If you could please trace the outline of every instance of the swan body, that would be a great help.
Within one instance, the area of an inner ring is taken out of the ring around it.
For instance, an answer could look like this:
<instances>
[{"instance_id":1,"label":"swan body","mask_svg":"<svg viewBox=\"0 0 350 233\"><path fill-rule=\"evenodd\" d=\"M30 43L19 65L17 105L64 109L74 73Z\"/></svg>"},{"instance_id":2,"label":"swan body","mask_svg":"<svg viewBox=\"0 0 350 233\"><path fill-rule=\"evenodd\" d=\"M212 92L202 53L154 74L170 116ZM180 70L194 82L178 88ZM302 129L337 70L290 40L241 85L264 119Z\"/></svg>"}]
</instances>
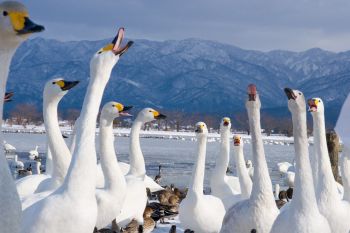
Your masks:
<instances>
[{"instance_id":1,"label":"swan body","mask_svg":"<svg viewBox=\"0 0 350 233\"><path fill-rule=\"evenodd\" d=\"M279 162L281 163L277 163L277 167L279 172L281 173L279 174L286 174L289 170L289 168L293 166L291 163L287 162Z\"/></svg>"},{"instance_id":2,"label":"swan body","mask_svg":"<svg viewBox=\"0 0 350 233\"><path fill-rule=\"evenodd\" d=\"M119 48L124 34L124 29L119 29L118 34L115 38L112 43L103 48L93 55L90 64L90 79L87 91L84 100L77 132L76 145L68 171L62 185L51 194L45 198L25 209L23 213L24 217L21 226L21 233L40 233L49 232L53 233L64 232L68 233L79 232L93 232L96 222L98 212L95 194L96 180L96 167L97 161L95 147L95 133L96 121L99 107L105 87L110 77L113 68L118 61L120 56L130 47L130 43L123 48Z\"/></svg>"},{"instance_id":3,"label":"swan body","mask_svg":"<svg viewBox=\"0 0 350 233\"><path fill-rule=\"evenodd\" d=\"M5 141L3 141L3 146L6 153L11 153L16 152L16 148L12 145L8 143Z\"/></svg>"},{"instance_id":4,"label":"swan body","mask_svg":"<svg viewBox=\"0 0 350 233\"><path fill-rule=\"evenodd\" d=\"M288 98L288 107L292 115L294 140L296 167L295 185L293 195L293 200L289 206L278 216L271 229L271 233L289 232L292 233L298 232L309 233L317 233L319 232L328 233L332 232L327 220L319 211L316 200L308 149L307 131L306 122L306 104L303 94L299 91L286 88L285 91Z\"/></svg>"},{"instance_id":5,"label":"swan body","mask_svg":"<svg viewBox=\"0 0 350 233\"><path fill-rule=\"evenodd\" d=\"M21 43L27 39L30 34L37 32L43 31L44 27L37 25L30 20L26 7L21 3L13 1L6 1L1 3L0 4L0 10L1 14L0 21L0 94L0 124L2 126L3 108L5 92L11 61L14 54ZM4 232L18 233L21 220L21 203L14 182L4 155L4 151L0 150L0 161L0 221L1 231ZM3 136L0 131L0 141L3 141Z\"/></svg>"},{"instance_id":6,"label":"swan body","mask_svg":"<svg viewBox=\"0 0 350 233\"><path fill-rule=\"evenodd\" d=\"M244 233L249 232L253 229L260 233L266 233L270 232L273 223L279 213L279 211L276 206L273 194L272 185L265 157L261 132L260 119L260 111L261 105L258 93L257 94L255 85L248 85L248 99L246 103L246 107L248 114L251 137L252 150L253 154L254 172L252 189L250 198L239 202L232 206L227 212L223 221L223 225L221 231L223 233L229 233L233 232L238 233Z\"/></svg>"},{"instance_id":7,"label":"swan body","mask_svg":"<svg viewBox=\"0 0 350 233\"><path fill-rule=\"evenodd\" d=\"M203 195L203 187L205 167L206 146L208 131L204 122L198 122L196 125L196 133L198 144L198 148L197 150L198 156L191 180L191 184L186 197L181 203L179 209L179 219L184 229L190 229L195 232L204 233L209 233L220 232L222 221L225 214L225 207L220 199L212 195Z\"/></svg>"},{"instance_id":8,"label":"swan body","mask_svg":"<svg viewBox=\"0 0 350 233\"><path fill-rule=\"evenodd\" d=\"M241 191L240 184L237 177L231 177L226 175L226 171L229 164L230 144L230 139L231 122L228 117L224 117L220 124L220 133L221 137L220 150L219 155L216 160L216 164L211 176L210 180L211 194L221 199L226 209L227 209L241 199L240 195Z\"/></svg>"},{"instance_id":9,"label":"swan body","mask_svg":"<svg viewBox=\"0 0 350 233\"><path fill-rule=\"evenodd\" d=\"M319 98L313 98L308 100L309 110L312 114L313 122L314 147L315 152L314 153L317 158L318 174L318 182L315 186L317 203L320 213L327 218L332 232L349 232L350 228L350 222L347 220L350 215L350 204L348 201L344 201L339 194L336 182L333 175L330 161L327 146L324 113L324 106L323 101Z\"/></svg>"},{"instance_id":10,"label":"swan body","mask_svg":"<svg viewBox=\"0 0 350 233\"><path fill-rule=\"evenodd\" d=\"M146 172L144 158L141 150L140 141L140 137L139 137L141 128L145 123L153 121L153 120L165 118L165 116L161 114L157 111L153 109L149 108L145 108L139 112L133 124L131 129L129 149L130 164L130 168L129 172L125 177L127 185L127 191L126 198L123 205L120 215L116 216L116 221L119 226L125 226L134 219L135 219L141 227L143 224L143 213L147 203L147 198L146 187L144 181Z\"/></svg>"},{"instance_id":11,"label":"swan body","mask_svg":"<svg viewBox=\"0 0 350 233\"><path fill-rule=\"evenodd\" d=\"M120 212L126 196L126 181L117 160L114 147L113 120L123 114L127 110L132 107L125 107L121 104L116 102L107 102L102 109L100 119L100 135L99 139L101 154L101 164L106 182L104 189L96 189L96 196L98 211L98 215L96 223L96 228L99 229L104 227L111 223Z\"/></svg>"}]
</instances>

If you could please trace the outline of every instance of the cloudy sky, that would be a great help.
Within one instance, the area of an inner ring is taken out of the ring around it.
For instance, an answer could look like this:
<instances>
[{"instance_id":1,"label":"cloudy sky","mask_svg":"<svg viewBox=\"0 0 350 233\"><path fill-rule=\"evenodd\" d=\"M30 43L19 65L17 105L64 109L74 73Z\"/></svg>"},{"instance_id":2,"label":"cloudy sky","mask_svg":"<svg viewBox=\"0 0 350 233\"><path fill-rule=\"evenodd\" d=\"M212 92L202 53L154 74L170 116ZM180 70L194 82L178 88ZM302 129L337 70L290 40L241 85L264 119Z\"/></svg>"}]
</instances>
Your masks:
<instances>
[{"instance_id":1,"label":"cloudy sky","mask_svg":"<svg viewBox=\"0 0 350 233\"><path fill-rule=\"evenodd\" d=\"M266 51L276 49L284 49L296 51L317 47L333 51L339 51L350 50L350 0L344 0L40 0L22 0L30 11L31 16L35 21L44 25L47 30L41 36L63 40L93 40L112 37L119 26L125 26L127 37L155 40L183 39L193 37L214 40L235 45L247 49L254 49Z\"/></svg>"}]
</instances>

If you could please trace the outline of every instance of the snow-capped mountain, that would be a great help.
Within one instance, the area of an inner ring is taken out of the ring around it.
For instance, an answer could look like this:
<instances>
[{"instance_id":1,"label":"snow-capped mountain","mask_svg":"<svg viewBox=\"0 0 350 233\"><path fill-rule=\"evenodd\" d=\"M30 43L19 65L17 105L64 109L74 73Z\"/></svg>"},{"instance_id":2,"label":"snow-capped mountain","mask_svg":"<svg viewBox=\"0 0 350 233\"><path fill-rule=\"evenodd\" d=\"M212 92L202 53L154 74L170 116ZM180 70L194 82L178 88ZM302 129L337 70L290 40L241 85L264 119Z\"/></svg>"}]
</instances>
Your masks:
<instances>
[{"instance_id":1,"label":"snow-capped mountain","mask_svg":"<svg viewBox=\"0 0 350 233\"><path fill-rule=\"evenodd\" d=\"M160 42L144 40L135 40L135 44L130 49L121 59L114 71L105 93L103 101L115 100L140 107L148 106L173 110L202 113L234 115L235 111L241 111L244 107L244 101L246 97L246 88L249 83L255 83L261 96L263 108L277 108L286 107L287 100L282 89L287 86L303 91L307 97L320 97L324 99L328 108L332 109L331 120L336 119L336 114L345 98L350 91L350 52L334 53L316 48L301 52L294 52L277 50L268 52L245 50L234 46L212 41L196 39ZM36 38L24 43L18 50L13 60L7 89L15 92L14 101L8 108L18 103L27 102L41 105L43 87L46 81L54 77L61 76L68 80L80 80L81 84L65 97L60 106L62 109L73 108L80 108L89 76L89 61L94 52L105 45L110 40L92 41L62 42L48 39Z\"/></svg>"}]
</instances>

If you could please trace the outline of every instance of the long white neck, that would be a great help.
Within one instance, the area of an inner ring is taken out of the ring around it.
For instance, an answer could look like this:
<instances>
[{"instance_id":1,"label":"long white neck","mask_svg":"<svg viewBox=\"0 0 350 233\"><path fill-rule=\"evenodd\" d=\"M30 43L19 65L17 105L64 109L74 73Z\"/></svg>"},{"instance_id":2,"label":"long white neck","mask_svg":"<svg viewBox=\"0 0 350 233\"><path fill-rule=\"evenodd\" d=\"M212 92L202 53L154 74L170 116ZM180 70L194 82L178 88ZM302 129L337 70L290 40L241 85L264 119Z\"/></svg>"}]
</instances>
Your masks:
<instances>
[{"instance_id":1,"label":"long white neck","mask_svg":"<svg viewBox=\"0 0 350 233\"><path fill-rule=\"evenodd\" d=\"M19 197L18 193L9 169L6 159L4 155L4 150L0 149L0 191L0 210L5 211L9 208L11 208L13 214L17 212L18 216L8 216L4 215L2 219L0 219L0 224L5 231L8 229L15 230L16 226L8 226L9 223L20 224L21 203ZM1 46L4 44L0 40L0 65L1 65L0 72L0 141L3 142L3 135L1 131L2 124L4 97L9 70L12 58L17 48L9 49L10 50L2 49ZM8 220L8 217L13 218Z\"/></svg>"},{"instance_id":2,"label":"long white neck","mask_svg":"<svg viewBox=\"0 0 350 233\"><path fill-rule=\"evenodd\" d=\"M342 153L343 154L342 159L342 181L344 190L343 199L346 201L350 202L350 148L346 145L345 144Z\"/></svg>"},{"instance_id":3,"label":"long white neck","mask_svg":"<svg viewBox=\"0 0 350 233\"><path fill-rule=\"evenodd\" d=\"M41 170L40 169L41 163L40 162L36 162L35 165L35 173L33 174L41 174Z\"/></svg>"},{"instance_id":4,"label":"long white neck","mask_svg":"<svg viewBox=\"0 0 350 233\"><path fill-rule=\"evenodd\" d=\"M272 187L272 183L270 178L266 160L264 150L261 132L260 117L260 108L254 107L247 107L250 128L253 157L254 170L252 191L251 195L251 199L261 201L267 203L271 203L270 206L276 206L275 204Z\"/></svg>"},{"instance_id":5,"label":"long white neck","mask_svg":"<svg viewBox=\"0 0 350 233\"><path fill-rule=\"evenodd\" d=\"M314 140L318 143L314 143L315 150L317 156L319 157L317 167L318 165L318 182L316 192L316 196L318 203L326 201L329 199L339 198L337 187L335 181L332 171L330 160L327 147L325 126L324 113L312 113L313 121L313 130Z\"/></svg>"},{"instance_id":6,"label":"long white neck","mask_svg":"<svg viewBox=\"0 0 350 233\"><path fill-rule=\"evenodd\" d=\"M295 155L296 165L295 182L295 186L293 194L293 204L296 210L304 211L313 210L318 208L316 202L315 193L311 171L311 167L309 158L308 145L307 135L306 118L306 112L297 110L293 110L292 113L293 129L294 141Z\"/></svg>"},{"instance_id":7,"label":"long white neck","mask_svg":"<svg viewBox=\"0 0 350 233\"><path fill-rule=\"evenodd\" d=\"M52 160L52 178L50 181L50 189L54 189L60 186L63 182L67 173L70 164L71 158L71 154L62 136L59 126L57 108L58 108L58 104L62 97L48 97L44 92L44 101L43 108L44 118L44 122L48 139L49 152L51 152Z\"/></svg>"},{"instance_id":8,"label":"long white neck","mask_svg":"<svg viewBox=\"0 0 350 233\"><path fill-rule=\"evenodd\" d=\"M202 135L202 136L198 138L198 142L197 155L198 155L196 165L195 163L194 171L192 176L191 181L189 192L198 196L203 194L203 187L204 179L205 167L206 151L207 137L206 135Z\"/></svg>"},{"instance_id":9,"label":"long white neck","mask_svg":"<svg viewBox=\"0 0 350 233\"><path fill-rule=\"evenodd\" d=\"M252 181L249 175L247 168L245 164L245 160L243 152L243 146L234 146L233 149L235 157L237 169L237 174L239 179L241 191L241 194L242 198L249 198L251 194L252 188Z\"/></svg>"},{"instance_id":10,"label":"long white neck","mask_svg":"<svg viewBox=\"0 0 350 233\"><path fill-rule=\"evenodd\" d=\"M79 127L80 119L80 118L79 116L76 120L74 125L72 134L69 148L71 153L72 154L73 154L75 149L76 143L76 132Z\"/></svg>"},{"instance_id":11,"label":"long white neck","mask_svg":"<svg viewBox=\"0 0 350 233\"><path fill-rule=\"evenodd\" d=\"M225 177L226 177L226 173L229 162L230 144L229 139L230 135L230 131L228 130L221 130L221 136L220 151L219 155L216 159L216 163L213 174L211 175L215 176L216 181L217 180L224 181Z\"/></svg>"},{"instance_id":12,"label":"long white neck","mask_svg":"<svg viewBox=\"0 0 350 233\"><path fill-rule=\"evenodd\" d=\"M47 141L46 150L46 155L45 172L46 174L52 176L53 172L53 167L52 154L48 144L49 144Z\"/></svg>"},{"instance_id":13,"label":"long white neck","mask_svg":"<svg viewBox=\"0 0 350 233\"><path fill-rule=\"evenodd\" d=\"M107 117L105 117L104 118L103 113L100 118L100 134L99 139L101 156L100 154L100 161L102 169L105 179L105 189L113 190L118 191L125 190L126 184L124 176L118 164L117 158L114 147L113 121L114 120Z\"/></svg>"},{"instance_id":14,"label":"long white neck","mask_svg":"<svg viewBox=\"0 0 350 233\"><path fill-rule=\"evenodd\" d=\"M136 176L139 176L144 177L146 173L145 164L144 158L141 150L140 141L140 132L141 128L144 124L140 119L136 118L133 124L131 129L130 140L129 148L130 154L130 170L129 174Z\"/></svg>"},{"instance_id":15,"label":"long white neck","mask_svg":"<svg viewBox=\"0 0 350 233\"><path fill-rule=\"evenodd\" d=\"M82 192L87 197L91 198L95 197L97 162L95 146L95 133L96 123L99 107L106 84L108 83L102 80L108 80L111 72L93 72L92 77L87 90L84 100L79 127L76 133L76 146L62 189L69 193L77 199L83 199Z\"/></svg>"}]
</instances>

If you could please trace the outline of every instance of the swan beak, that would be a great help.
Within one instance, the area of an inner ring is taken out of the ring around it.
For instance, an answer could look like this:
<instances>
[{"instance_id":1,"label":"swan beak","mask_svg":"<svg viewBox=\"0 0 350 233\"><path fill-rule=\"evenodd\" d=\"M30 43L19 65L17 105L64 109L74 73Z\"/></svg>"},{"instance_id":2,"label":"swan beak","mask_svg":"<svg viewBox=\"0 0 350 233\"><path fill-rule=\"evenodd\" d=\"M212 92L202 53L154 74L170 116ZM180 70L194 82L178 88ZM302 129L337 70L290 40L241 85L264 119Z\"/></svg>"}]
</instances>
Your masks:
<instances>
[{"instance_id":1,"label":"swan beak","mask_svg":"<svg viewBox=\"0 0 350 233\"><path fill-rule=\"evenodd\" d=\"M121 47L122 40L123 40L125 28L119 28L117 35L116 35L111 44L109 44L103 48L102 47L102 51L112 51L116 56L119 55L119 57L123 55L133 44L135 42L131 41L127 41L129 42L123 47Z\"/></svg>"},{"instance_id":2,"label":"swan beak","mask_svg":"<svg viewBox=\"0 0 350 233\"><path fill-rule=\"evenodd\" d=\"M155 111L153 112L154 118L158 120L159 119L165 119L166 117L166 116L162 114L157 111Z\"/></svg>"},{"instance_id":3,"label":"swan beak","mask_svg":"<svg viewBox=\"0 0 350 233\"><path fill-rule=\"evenodd\" d=\"M224 118L223 120L223 124L224 126L228 126L230 122L230 119L228 118Z\"/></svg>"},{"instance_id":4,"label":"swan beak","mask_svg":"<svg viewBox=\"0 0 350 233\"><path fill-rule=\"evenodd\" d=\"M239 146L240 144L240 137L236 136L235 135L233 139L234 143L234 146Z\"/></svg>"},{"instance_id":5,"label":"swan beak","mask_svg":"<svg viewBox=\"0 0 350 233\"><path fill-rule=\"evenodd\" d=\"M291 99L295 100L297 97L294 93L294 91L293 90L289 88L285 88L284 91L289 101Z\"/></svg>"},{"instance_id":6,"label":"swan beak","mask_svg":"<svg viewBox=\"0 0 350 233\"><path fill-rule=\"evenodd\" d=\"M248 100L250 101L254 101L256 100L257 90L255 85L253 84L249 84L248 87Z\"/></svg>"},{"instance_id":7,"label":"swan beak","mask_svg":"<svg viewBox=\"0 0 350 233\"><path fill-rule=\"evenodd\" d=\"M317 112L317 108L319 101L316 99L309 99L308 102L309 107L308 111L311 112Z\"/></svg>"},{"instance_id":8,"label":"swan beak","mask_svg":"<svg viewBox=\"0 0 350 233\"><path fill-rule=\"evenodd\" d=\"M23 35L40 32L44 31L45 29L43 26L36 24L32 21L29 18L27 14L28 13L18 12L10 12L9 15L11 23L14 29L17 33L19 35Z\"/></svg>"},{"instance_id":9,"label":"swan beak","mask_svg":"<svg viewBox=\"0 0 350 233\"><path fill-rule=\"evenodd\" d=\"M133 116L125 111L127 111L133 108L133 106L123 106L123 109L120 111L119 112L120 115L123 116L130 116L128 117Z\"/></svg>"},{"instance_id":10,"label":"swan beak","mask_svg":"<svg viewBox=\"0 0 350 233\"><path fill-rule=\"evenodd\" d=\"M60 80L62 81L58 81L57 83L61 88L62 91L67 91L74 87L75 86L80 82L78 81L68 81Z\"/></svg>"},{"instance_id":11,"label":"swan beak","mask_svg":"<svg viewBox=\"0 0 350 233\"><path fill-rule=\"evenodd\" d=\"M14 92L6 92L4 98L4 102L10 102L13 100L11 99L14 94Z\"/></svg>"},{"instance_id":12,"label":"swan beak","mask_svg":"<svg viewBox=\"0 0 350 233\"><path fill-rule=\"evenodd\" d=\"M195 133L203 133L203 125L197 125L195 131Z\"/></svg>"}]
</instances>

